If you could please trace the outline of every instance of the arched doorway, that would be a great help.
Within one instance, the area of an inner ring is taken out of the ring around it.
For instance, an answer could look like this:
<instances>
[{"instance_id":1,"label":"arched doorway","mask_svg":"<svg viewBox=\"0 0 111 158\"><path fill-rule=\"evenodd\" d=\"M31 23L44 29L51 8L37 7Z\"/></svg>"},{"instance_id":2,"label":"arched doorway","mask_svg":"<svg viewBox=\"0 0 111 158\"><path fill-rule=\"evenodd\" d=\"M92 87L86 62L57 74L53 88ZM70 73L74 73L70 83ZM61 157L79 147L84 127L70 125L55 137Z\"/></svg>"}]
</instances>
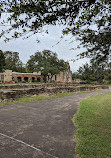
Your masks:
<instances>
[{"instance_id":1,"label":"arched doorway","mask_svg":"<svg viewBox=\"0 0 111 158\"><path fill-rule=\"evenodd\" d=\"M16 78L12 77L12 81L15 81L15 79Z\"/></svg>"},{"instance_id":2,"label":"arched doorway","mask_svg":"<svg viewBox=\"0 0 111 158\"><path fill-rule=\"evenodd\" d=\"M32 77L32 82L35 82L35 77Z\"/></svg>"},{"instance_id":3,"label":"arched doorway","mask_svg":"<svg viewBox=\"0 0 111 158\"><path fill-rule=\"evenodd\" d=\"M37 78L37 82L41 82L41 78Z\"/></svg>"},{"instance_id":4,"label":"arched doorway","mask_svg":"<svg viewBox=\"0 0 111 158\"><path fill-rule=\"evenodd\" d=\"M24 81L27 82L28 82L28 77L24 77Z\"/></svg>"},{"instance_id":5,"label":"arched doorway","mask_svg":"<svg viewBox=\"0 0 111 158\"><path fill-rule=\"evenodd\" d=\"M19 75L17 78L18 83L19 82L23 81L22 80L22 79Z\"/></svg>"},{"instance_id":6,"label":"arched doorway","mask_svg":"<svg viewBox=\"0 0 111 158\"><path fill-rule=\"evenodd\" d=\"M57 80L57 76L55 74L55 82Z\"/></svg>"}]
</instances>

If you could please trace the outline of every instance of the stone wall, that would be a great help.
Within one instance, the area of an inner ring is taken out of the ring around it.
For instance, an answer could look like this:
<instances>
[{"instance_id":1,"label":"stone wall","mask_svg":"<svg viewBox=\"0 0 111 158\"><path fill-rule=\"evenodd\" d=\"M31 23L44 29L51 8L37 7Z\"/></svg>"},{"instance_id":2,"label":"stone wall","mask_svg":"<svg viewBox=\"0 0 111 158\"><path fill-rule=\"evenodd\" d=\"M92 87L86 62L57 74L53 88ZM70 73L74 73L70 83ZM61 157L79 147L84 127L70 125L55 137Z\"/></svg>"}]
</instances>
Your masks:
<instances>
[{"instance_id":1,"label":"stone wall","mask_svg":"<svg viewBox=\"0 0 111 158\"><path fill-rule=\"evenodd\" d=\"M42 82L43 80L43 76L42 75L38 75L41 73L37 74L39 73L22 73L12 72L12 78L14 82Z\"/></svg>"},{"instance_id":2,"label":"stone wall","mask_svg":"<svg viewBox=\"0 0 111 158\"><path fill-rule=\"evenodd\" d=\"M61 72L60 73L53 76L52 81L64 83L72 83L72 72L69 70Z\"/></svg>"},{"instance_id":3,"label":"stone wall","mask_svg":"<svg viewBox=\"0 0 111 158\"><path fill-rule=\"evenodd\" d=\"M36 85L38 84L32 85L30 85L26 84L28 85L23 84L25 85L19 84L21 85L1 85L0 88L0 102L3 102L15 100L18 98L27 97L27 96L40 95L53 95L58 93L73 92L77 92L84 91L88 90L91 91L99 89L109 89L109 86L101 85L90 85L80 86L73 84L44 84Z\"/></svg>"},{"instance_id":4,"label":"stone wall","mask_svg":"<svg viewBox=\"0 0 111 158\"><path fill-rule=\"evenodd\" d=\"M1 73L0 74L0 82L5 83L12 83L23 82L21 83L30 82L43 82L43 79L44 77L39 70L38 74L37 72L30 73L26 73L12 72L12 70L5 70L5 72ZM52 81L56 82L67 83L72 83L72 72L70 70L70 66L68 69L63 71L64 72L60 72L60 73L53 76ZM47 81L49 82L51 81L50 77L47 77Z\"/></svg>"},{"instance_id":5,"label":"stone wall","mask_svg":"<svg viewBox=\"0 0 111 158\"><path fill-rule=\"evenodd\" d=\"M1 73L0 74L0 78L1 82L5 82L10 83L12 80L12 70L5 70L5 72ZM2 78L2 76L3 76L3 77Z\"/></svg>"}]
</instances>

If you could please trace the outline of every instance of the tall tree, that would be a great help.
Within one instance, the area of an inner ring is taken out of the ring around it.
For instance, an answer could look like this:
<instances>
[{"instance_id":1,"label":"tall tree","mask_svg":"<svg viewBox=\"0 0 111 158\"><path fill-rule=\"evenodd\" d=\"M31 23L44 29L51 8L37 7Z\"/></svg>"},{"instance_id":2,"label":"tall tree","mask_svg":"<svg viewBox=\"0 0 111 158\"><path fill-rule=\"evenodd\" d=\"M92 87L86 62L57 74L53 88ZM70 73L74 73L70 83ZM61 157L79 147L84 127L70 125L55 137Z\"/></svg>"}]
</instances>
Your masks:
<instances>
[{"instance_id":1,"label":"tall tree","mask_svg":"<svg viewBox=\"0 0 111 158\"><path fill-rule=\"evenodd\" d=\"M82 76L77 73L79 72L75 72L73 73L72 74L72 80L76 79L80 79L81 77Z\"/></svg>"},{"instance_id":2,"label":"tall tree","mask_svg":"<svg viewBox=\"0 0 111 158\"><path fill-rule=\"evenodd\" d=\"M0 72L4 72L3 71L5 64L5 57L3 52L2 51L1 49L0 52Z\"/></svg>"},{"instance_id":3,"label":"tall tree","mask_svg":"<svg viewBox=\"0 0 111 158\"><path fill-rule=\"evenodd\" d=\"M94 57L100 61L106 60L111 57L110 56L111 48L110 42L111 44L111 14L110 10L111 6L111 1L109 0L89 0L85 1L75 0L55 0L51 1L43 0L37 1L39 0L13 0L7 1L1 0L1 11L3 12L7 12L11 13L4 22L8 21L11 25L11 26L8 30L4 30L1 32L1 36L8 33L12 30L16 30L12 36L13 38L17 38L30 32L34 34L39 32L44 29L40 29L45 25L50 24L54 25L59 24L67 25L66 29L62 32L65 34L70 33L72 33L72 35L78 35L78 39L80 40L82 45L87 48L87 51L85 52L80 53L81 57L87 56L88 57ZM8 36L5 40L9 40ZM21 33L21 31L22 30L18 28L23 28Z\"/></svg>"},{"instance_id":4,"label":"tall tree","mask_svg":"<svg viewBox=\"0 0 111 158\"><path fill-rule=\"evenodd\" d=\"M78 71L80 76L82 80L85 80L89 83L92 79L92 71L89 64L88 63L84 64L81 68L80 66Z\"/></svg>"},{"instance_id":5,"label":"tall tree","mask_svg":"<svg viewBox=\"0 0 111 158\"><path fill-rule=\"evenodd\" d=\"M106 63L102 63L98 64L98 62L94 60L91 60L89 65L88 63L87 63L83 65L83 66L79 68L78 73L80 75L81 79L85 80L90 83L91 82L95 81L99 83L101 83L103 80L106 73L107 75L108 69L108 64Z\"/></svg>"},{"instance_id":6,"label":"tall tree","mask_svg":"<svg viewBox=\"0 0 111 158\"><path fill-rule=\"evenodd\" d=\"M57 54L52 52L49 50L45 50L41 52L36 52L35 55L30 56L30 58L27 63L27 68L29 72L32 72L37 71L37 72L41 71L44 76L44 81L46 81L46 78L48 75L51 80L52 80L53 75L57 74L61 71L65 70L66 68L66 62L65 64L64 60L60 60L57 58Z\"/></svg>"},{"instance_id":7,"label":"tall tree","mask_svg":"<svg viewBox=\"0 0 111 158\"><path fill-rule=\"evenodd\" d=\"M21 60L19 58L19 53L17 52L6 51L5 53L4 51L5 60L6 66L5 64L5 69L9 69L13 71L19 72L23 72L24 70L23 66L21 65L23 65Z\"/></svg>"}]
</instances>

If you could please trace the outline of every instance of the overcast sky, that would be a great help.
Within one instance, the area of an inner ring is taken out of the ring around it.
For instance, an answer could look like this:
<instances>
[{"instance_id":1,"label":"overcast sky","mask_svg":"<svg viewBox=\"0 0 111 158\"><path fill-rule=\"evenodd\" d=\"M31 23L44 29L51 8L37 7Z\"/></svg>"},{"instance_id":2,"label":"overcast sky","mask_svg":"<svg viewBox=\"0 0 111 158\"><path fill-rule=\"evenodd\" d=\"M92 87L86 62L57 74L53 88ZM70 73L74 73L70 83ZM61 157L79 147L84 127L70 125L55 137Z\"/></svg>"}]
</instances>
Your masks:
<instances>
[{"instance_id":1,"label":"overcast sky","mask_svg":"<svg viewBox=\"0 0 111 158\"><path fill-rule=\"evenodd\" d=\"M14 39L6 43L5 43L3 38L1 39L0 40L0 49L4 51L15 51L19 52L20 59L21 59L23 63L26 63L30 56L31 55L32 55L37 51L41 51L45 49L48 49L52 51L57 53L59 59L64 59L66 62L67 60L69 61L71 68L72 72L76 72L79 67L80 66L88 61L88 59L82 59L75 62L70 61L68 60L74 59L76 59L77 54L78 54L84 50L82 48L77 50L73 50L70 48L76 48L79 43L79 41L76 41L74 37L72 39L70 35L65 36L60 42L60 38L62 34L62 29L65 27L61 26L57 25L58 26L46 26L46 29L50 30L48 34L44 33L42 33L34 35L27 39L23 40L22 38L16 39ZM40 41L40 43L37 43L36 39L39 39ZM3 28L3 26L0 26L0 32ZM74 40L72 44L71 41L73 40Z\"/></svg>"}]
</instances>

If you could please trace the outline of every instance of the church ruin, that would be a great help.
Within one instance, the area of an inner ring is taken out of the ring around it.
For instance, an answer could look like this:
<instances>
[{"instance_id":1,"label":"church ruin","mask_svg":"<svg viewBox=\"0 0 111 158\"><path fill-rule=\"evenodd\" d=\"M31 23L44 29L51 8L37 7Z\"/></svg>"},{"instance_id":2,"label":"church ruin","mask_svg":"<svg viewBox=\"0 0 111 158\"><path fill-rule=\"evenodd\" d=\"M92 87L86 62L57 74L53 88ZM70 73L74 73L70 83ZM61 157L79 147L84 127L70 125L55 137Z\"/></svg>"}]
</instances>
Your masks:
<instances>
[{"instance_id":1,"label":"church ruin","mask_svg":"<svg viewBox=\"0 0 111 158\"><path fill-rule=\"evenodd\" d=\"M41 72L25 73L16 72L12 72L12 70L5 70L5 72L1 73L0 74L0 82L3 83L11 83L24 82L22 83L29 82L43 82L43 76ZM72 83L72 72L70 71L70 67L68 63L67 68L67 70L63 70L65 71L59 73L59 74L54 75L52 79L53 82L70 83ZM47 80L45 81L50 82L50 78L47 77Z\"/></svg>"}]
</instances>

